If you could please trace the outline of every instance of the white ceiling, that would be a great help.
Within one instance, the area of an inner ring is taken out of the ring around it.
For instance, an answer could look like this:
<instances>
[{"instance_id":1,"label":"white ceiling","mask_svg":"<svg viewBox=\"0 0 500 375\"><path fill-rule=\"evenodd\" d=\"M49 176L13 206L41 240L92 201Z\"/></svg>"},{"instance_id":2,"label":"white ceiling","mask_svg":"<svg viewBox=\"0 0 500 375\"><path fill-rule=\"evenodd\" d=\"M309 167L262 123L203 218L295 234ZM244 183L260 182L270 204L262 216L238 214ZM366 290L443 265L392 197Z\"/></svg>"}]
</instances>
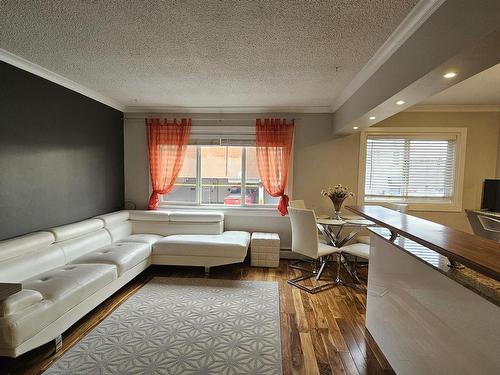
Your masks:
<instances>
[{"instance_id":1,"label":"white ceiling","mask_svg":"<svg viewBox=\"0 0 500 375\"><path fill-rule=\"evenodd\" d=\"M473 76L425 100L418 104L429 105L500 105L500 64L496 65Z\"/></svg>"},{"instance_id":2,"label":"white ceiling","mask_svg":"<svg viewBox=\"0 0 500 375\"><path fill-rule=\"evenodd\" d=\"M191 107L299 107L330 106L346 86L367 62L416 4L418 0L242 1L201 1L197 0L175 1L69 1L65 0L35 1L1 0L0 5L0 47L6 50L127 106L162 107L184 106Z\"/></svg>"}]
</instances>

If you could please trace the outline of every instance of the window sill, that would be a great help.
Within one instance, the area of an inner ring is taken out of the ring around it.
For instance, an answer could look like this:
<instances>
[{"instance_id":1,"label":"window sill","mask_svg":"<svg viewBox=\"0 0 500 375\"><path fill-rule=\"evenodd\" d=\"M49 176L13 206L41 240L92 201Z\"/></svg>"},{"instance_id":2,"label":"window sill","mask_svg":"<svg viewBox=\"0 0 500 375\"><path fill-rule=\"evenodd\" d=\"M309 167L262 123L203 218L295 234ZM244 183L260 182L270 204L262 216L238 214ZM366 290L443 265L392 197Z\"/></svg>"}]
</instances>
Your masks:
<instances>
[{"instance_id":1,"label":"window sill","mask_svg":"<svg viewBox=\"0 0 500 375\"><path fill-rule=\"evenodd\" d=\"M265 216L282 217L280 213L278 212L277 207L270 206L266 207L235 206L231 207L232 206L214 205L176 205L165 203L159 203L159 210L173 210L190 211L197 210L210 211L214 211L237 215L245 216L250 214L254 216Z\"/></svg>"}]
</instances>

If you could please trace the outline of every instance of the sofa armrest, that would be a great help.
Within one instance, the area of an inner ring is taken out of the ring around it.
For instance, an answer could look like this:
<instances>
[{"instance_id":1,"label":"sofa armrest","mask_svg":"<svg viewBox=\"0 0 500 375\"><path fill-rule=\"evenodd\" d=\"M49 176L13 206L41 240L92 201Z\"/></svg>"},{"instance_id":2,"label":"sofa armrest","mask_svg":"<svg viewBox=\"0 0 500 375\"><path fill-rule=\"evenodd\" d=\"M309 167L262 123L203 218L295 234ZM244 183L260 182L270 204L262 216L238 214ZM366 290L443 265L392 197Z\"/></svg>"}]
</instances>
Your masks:
<instances>
[{"instance_id":1,"label":"sofa armrest","mask_svg":"<svg viewBox=\"0 0 500 375\"><path fill-rule=\"evenodd\" d=\"M0 301L0 317L2 317L14 314L23 310L30 306L35 304L43 300L43 297L41 293L37 291L29 289L24 289L11 295L4 299Z\"/></svg>"}]
</instances>

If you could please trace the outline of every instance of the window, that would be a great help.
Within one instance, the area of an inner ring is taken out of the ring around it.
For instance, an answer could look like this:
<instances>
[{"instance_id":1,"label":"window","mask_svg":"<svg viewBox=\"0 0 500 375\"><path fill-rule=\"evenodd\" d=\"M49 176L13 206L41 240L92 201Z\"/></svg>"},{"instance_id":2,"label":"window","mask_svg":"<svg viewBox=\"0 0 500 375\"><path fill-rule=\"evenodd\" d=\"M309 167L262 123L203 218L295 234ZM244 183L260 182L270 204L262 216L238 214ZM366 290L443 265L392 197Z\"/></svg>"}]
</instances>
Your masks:
<instances>
[{"instance_id":1,"label":"window","mask_svg":"<svg viewBox=\"0 0 500 375\"><path fill-rule=\"evenodd\" d=\"M453 128L373 128L362 133L360 167L360 203L372 203L392 201L409 203L412 210L461 210L462 185L466 130Z\"/></svg>"},{"instance_id":2,"label":"window","mask_svg":"<svg viewBox=\"0 0 500 375\"><path fill-rule=\"evenodd\" d=\"M201 204L217 204L240 205L241 201L242 173L242 159L243 147L221 146L200 146L201 158Z\"/></svg>"},{"instance_id":3,"label":"window","mask_svg":"<svg viewBox=\"0 0 500 375\"><path fill-rule=\"evenodd\" d=\"M269 196L263 187L259 176L257 162L255 146L244 146L196 145L189 145L184 163L174 188L170 193L162 197L162 201L169 204L189 204L262 207L268 205L276 206L280 199Z\"/></svg>"},{"instance_id":4,"label":"window","mask_svg":"<svg viewBox=\"0 0 500 375\"><path fill-rule=\"evenodd\" d=\"M196 146L187 146L187 148L183 165L173 189L168 195L169 199L177 202L191 204L197 202L197 151Z\"/></svg>"}]
</instances>

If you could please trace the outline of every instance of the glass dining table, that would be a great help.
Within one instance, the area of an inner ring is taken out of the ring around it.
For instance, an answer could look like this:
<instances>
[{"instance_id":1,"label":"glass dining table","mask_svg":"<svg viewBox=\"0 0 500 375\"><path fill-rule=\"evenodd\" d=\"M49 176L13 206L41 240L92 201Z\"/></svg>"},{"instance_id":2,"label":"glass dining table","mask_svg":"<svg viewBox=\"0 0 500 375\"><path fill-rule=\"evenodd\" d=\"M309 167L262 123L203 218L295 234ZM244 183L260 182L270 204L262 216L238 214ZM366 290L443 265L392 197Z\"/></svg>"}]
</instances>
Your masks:
<instances>
[{"instance_id":1,"label":"glass dining table","mask_svg":"<svg viewBox=\"0 0 500 375\"><path fill-rule=\"evenodd\" d=\"M329 242L330 245L339 248L343 246L351 240L363 229L375 225L372 221L356 217L346 217L341 220L333 219L326 217L318 217L316 221L319 229Z\"/></svg>"},{"instance_id":2,"label":"glass dining table","mask_svg":"<svg viewBox=\"0 0 500 375\"><path fill-rule=\"evenodd\" d=\"M319 230L323 235L328 245L335 247L340 249L354 239L359 232L368 227L377 225L373 222L356 216L348 216L344 217L339 220L321 216L317 218L317 226ZM340 251L339 253L337 265L337 271L335 283L338 285L353 287L359 290L366 291L366 288L363 287L356 270L357 266L357 262L355 260L354 264L347 259L346 255L348 251L344 252ZM340 266L342 265L354 282L352 283L341 279L340 274Z\"/></svg>"}]
</instances>

